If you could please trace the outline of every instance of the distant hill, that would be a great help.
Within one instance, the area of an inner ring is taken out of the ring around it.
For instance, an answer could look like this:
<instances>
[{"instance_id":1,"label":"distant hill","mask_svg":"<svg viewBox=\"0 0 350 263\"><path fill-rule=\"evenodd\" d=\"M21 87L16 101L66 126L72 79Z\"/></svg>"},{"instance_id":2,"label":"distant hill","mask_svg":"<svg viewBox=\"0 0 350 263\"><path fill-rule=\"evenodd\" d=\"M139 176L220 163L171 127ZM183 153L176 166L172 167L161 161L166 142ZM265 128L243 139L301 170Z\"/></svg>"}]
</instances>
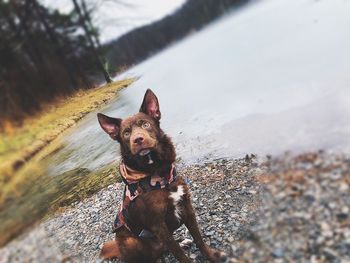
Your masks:
<instances>
[{"instance_id":1,"label":"distant hill","mask_svg":"<svg viewBox=\"0 0 350 263\"><path fill-rule=\"evenodd\" d=\"M169 15L162 19L149 25L138 28L105 45L107 58L111 66L118 71L142 61L157 52L161 50L170 44L184 37L192 32L199 30L215 19L234 8L237 8L249 2L251 0L189 0L173 14Z\"/></svg>"}]
</instances>

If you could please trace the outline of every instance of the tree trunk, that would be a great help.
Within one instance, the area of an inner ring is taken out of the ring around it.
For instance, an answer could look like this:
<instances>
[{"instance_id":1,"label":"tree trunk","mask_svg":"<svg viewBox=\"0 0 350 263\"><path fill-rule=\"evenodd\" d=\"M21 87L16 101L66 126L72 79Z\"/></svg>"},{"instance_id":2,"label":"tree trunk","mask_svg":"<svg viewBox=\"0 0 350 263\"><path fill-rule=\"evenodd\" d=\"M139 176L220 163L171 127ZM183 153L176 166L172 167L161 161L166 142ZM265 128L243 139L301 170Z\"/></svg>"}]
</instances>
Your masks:
<instances>
[{"instance_id":1,"label":"tree trunk","mask_svg":"<svg viewBox=\"0 0 350 263\"><path fill-rule=\"evenodd\" d=\"M105 68L99 56L96 48L92 39L91 35L85 22L85 20L80 8L79 3L78 5L77 0L72 0L75 10L77 13L79 17L79 21L81 25L85 32L86 36L87 39L91 48L92 53L95 58L98 67L101 70L107 83L111 83L113 81L112 80L109 74Z\"/></svg>"},{"instance_id":2,"label":"tree trunk","mask_svg":"<svg viewBox=\"0 0 350 263\"><path fill-rule=\"evenodd\" d=\"M86 4L85 0L81 0L82 7L84 18L90 28L93 28L92 20L91 19L90 14L86 5ZM100 51L101 49L101 45L99 40L97 36L98 35L92 34L94 41L98 50Z\"/></svg>"}]
</instances>

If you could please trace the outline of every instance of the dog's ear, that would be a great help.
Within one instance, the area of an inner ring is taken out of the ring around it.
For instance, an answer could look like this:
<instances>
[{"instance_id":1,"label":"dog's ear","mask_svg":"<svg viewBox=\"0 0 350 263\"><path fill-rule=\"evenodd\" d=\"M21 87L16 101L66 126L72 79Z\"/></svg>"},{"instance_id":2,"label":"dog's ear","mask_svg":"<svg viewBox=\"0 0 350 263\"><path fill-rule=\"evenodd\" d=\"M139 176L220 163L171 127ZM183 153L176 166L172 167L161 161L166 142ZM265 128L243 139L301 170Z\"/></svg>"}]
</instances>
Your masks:
<instances>
[{"instance_id":1,"label":"dog's ear","mask_svg":"<svg viewBox=\"0 0 350 263\"><path fill-rule=\"evenodd\" d=\"M119 140L119 131L122 120L117 118L112 118L107 116L100 113L97 114L97 115L99 123L102 128L112 139L120 141Z\"/></svg>"},{"instance_id":2,"label":"dog's ear","mask_svg":"<svg viewBox=\"0 0 350 263\"><path fill-rule=\"evenodd\" d=\"M150 89L148 89L145 94L142 104L140 108L140 112L142 112L154 118L159 121L161 117L161 114L157 97L156 96Z\"/></svg>"}]
</instances>

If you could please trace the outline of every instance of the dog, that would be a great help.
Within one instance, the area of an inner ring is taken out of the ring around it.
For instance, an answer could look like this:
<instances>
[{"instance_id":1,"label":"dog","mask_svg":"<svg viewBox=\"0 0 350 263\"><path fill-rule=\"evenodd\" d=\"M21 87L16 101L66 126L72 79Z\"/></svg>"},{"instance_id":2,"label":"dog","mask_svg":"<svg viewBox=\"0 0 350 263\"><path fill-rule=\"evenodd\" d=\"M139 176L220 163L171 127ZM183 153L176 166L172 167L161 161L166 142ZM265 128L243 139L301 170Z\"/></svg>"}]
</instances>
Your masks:
<instances>
[{"instance_id":1,"label":"dog","mask_svg":"<svg viewBox=\"0 0 350 263\"><path fill-rule=\"evenodd\" d=\"M201 253L211 262L227 262L226 254L210 247L204 242L197 223L194 209L192 205L189 188L184 179L176 175L176 169L174 165L176 157L174 146L171 140L160 127L161 113L157 97L149 88L145 94L142 104L138 113L125 119L114 118L98 113L98 121L103 130L113 139L120 143L122 161L119 167L125 186L122 208L116 219L115 226L116 235L115 240L109 241L103 245L100 255L101 260L116 258L128 263L140 262L149 263L156 262L165 251L170 251L179 262L191 262L179 244L174 239L173 232L183 224L187 227Z\"/></svg>"}]
</instances>

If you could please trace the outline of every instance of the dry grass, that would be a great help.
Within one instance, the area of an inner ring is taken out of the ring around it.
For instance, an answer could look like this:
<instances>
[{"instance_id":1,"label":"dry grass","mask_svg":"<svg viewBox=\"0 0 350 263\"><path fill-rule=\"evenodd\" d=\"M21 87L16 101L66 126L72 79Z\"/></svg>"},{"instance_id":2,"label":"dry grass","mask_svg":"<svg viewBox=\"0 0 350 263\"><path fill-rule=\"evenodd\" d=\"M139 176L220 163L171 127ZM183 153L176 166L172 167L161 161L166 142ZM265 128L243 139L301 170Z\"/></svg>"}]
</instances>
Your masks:
<instances>
[{"instance_id":1,"label":"dry grass","mask_svg":"<svg viewBox=\"0 0 350 263\"><path fill-rule=\"evenodd\" d=\"M60 137L65 135L65 130L74 125L87 114L95 110L115 98L118 91L132 83L135 79L126 79L94 89L76 92L69 97L59 98L54 103L44 106L42 111L35 116L26 119L21 127L15 127L8 123L4 124L4 132L0 133L0 218L2 223L0 227L0 247L31 225L44 217L48 216L73 202L81 200L108 185L118 180L118 174L115 162L95 171L91 171L85 168L79 168L50 177L45 170L49 166L47 157L64 147Z\"/></svg>"},{"instance_id":2,"label":"dry grass","mask_svg":"<svg viewBox=\"0 0 350 263\"><path fill-rule=\"evenodd\" d=\"M27 118L21 127L13 127L8 122L5 126L4 132L0 133L0 187L12 178L15 171L40 151L57 137L61 133L73 125L88 113L100 107L116 97L116 92L132 83L135 79L127 79L93 89L79 91L69 97L61 98L57 99L55 103L44 106L42 111L37 115Z\"/></svg>"},{"instance_id":3,"label":"dry grass","mask_svg":"<svg viewBox=\"0 0 350 263\"><path fill-rule=\"evenodd\" d=\"M17 172L15 180L10 183L5 185L3 197L0 193L0 217L1 221L0 230L0 247L5 245L5 244L24 230L42 219L50 217L54 212L62 212L73 202L82 200L103 188L117 181L120 181L116 163L112 163L98 170L92 171L85 168L79 168L53 176L49 176L45 174L45 170L41 168L40 163L36 162L37 156L24 167Z\"/></svg>"}]
</instances>

